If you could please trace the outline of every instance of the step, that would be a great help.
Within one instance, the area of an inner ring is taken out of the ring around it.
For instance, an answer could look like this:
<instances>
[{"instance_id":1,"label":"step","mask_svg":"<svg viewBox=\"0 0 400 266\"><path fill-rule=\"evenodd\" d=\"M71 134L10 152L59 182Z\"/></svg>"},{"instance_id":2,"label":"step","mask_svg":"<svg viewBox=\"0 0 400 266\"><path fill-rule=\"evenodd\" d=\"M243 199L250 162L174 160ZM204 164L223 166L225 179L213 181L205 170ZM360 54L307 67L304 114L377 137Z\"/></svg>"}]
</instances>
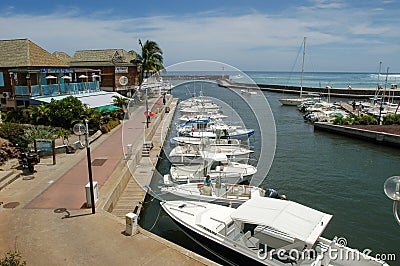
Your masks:
<instances>
[{"instance_id":1,"label":"step","mask_svg":"<svg viewBox=\"0 0 400 266\"><path fill-rule=\"evenodd\" d=\"M0 179L0 190L1 190L13 182L20 177L21 174L19 172L15 171L9 171L11 172L7 174Z\"/></svg>"}]
</instances>

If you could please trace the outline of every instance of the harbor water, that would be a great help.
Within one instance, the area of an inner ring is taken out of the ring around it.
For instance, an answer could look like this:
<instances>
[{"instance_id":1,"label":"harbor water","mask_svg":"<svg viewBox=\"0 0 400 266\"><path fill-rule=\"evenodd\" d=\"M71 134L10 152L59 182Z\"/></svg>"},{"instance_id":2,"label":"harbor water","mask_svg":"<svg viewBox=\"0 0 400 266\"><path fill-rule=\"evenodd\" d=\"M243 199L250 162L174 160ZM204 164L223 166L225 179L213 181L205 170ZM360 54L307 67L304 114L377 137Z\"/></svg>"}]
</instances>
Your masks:
<instances>
[{"instance_id":1,"label":"harbor water","mask_svg":"<svg viewBox=\"0 0 400 266\"><path fill-rule=\"evenodd\" d=\"M391 265L400 265L400 227L395 221L392 211L392 201L387 198L383 191L383 184L388 177L400 174L400 151L396 149L329 133L314 131L312 125L304 122L302 115L296 108L283 106L278 101L283 95L278 93L258 91L258 94L263 93L267 98L275 120L277 141L274 159L271 167L259 186L276 189L279 193L287 195L289 199L313 208L334 215L323 236L331 239L336 236L346 238L348 246L362 251L367 249L378 255L392 257L387 262ZM151 186L158 199L147 195L140 223L142 227L173 242L222 264L227 263L205 247L200 245L178 228L165 212L160 208L159 200L166 196L159 193L163 173L168 173L170 165L164 153L157 166L157 172L153 178ZM216 84L208 82L197 82L195 86L203 89L204 95L221 99L232 107L240 116L246 127L256 129L256 133L250 141L251 148L255 150L254 159L258 158L263 145L260 145L261 139L269 136L260 136L257 123L245 101L237 101L237 93L232 93L230 89L218 87ZM194 92L187 85L185 89L173 89L173 95L183 100L188 98ZM164 148L166 152L173 146L167 141ZM175 134L172 129L168 140ZM260 95L249 95L245 97L260 97Z\"/></svg>"}]
</instances>

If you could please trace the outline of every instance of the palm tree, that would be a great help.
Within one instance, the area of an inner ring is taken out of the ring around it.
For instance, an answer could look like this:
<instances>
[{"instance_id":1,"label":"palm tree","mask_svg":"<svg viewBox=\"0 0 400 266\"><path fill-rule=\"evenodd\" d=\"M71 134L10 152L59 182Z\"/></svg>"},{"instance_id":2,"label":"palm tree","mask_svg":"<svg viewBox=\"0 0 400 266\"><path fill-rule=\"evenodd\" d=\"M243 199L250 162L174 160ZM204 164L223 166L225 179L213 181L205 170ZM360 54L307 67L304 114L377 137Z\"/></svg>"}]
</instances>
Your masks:
<instances>
[{"instance_id":1,"label":"palm tree","mask_svg":"<svg viewBox=\"0 0 400 266\"><path fill-rule=\"evenodd\" d=\"M147 80L149 73L154 72L155 74L159 74L159 71L165 71L163 64L163 53L161 49L157 43L153 41L147 40L143 46L142 42L139 38L139 44L141 47L141 54L133 50L129 52L134 56L134 59L130 62L138 66L139 69L138 74L139 90L142 85L145 77ZM147 91L147 87L146 89L146 127L148 128L149 121L150 117L149 113Z\"/></svg>"},{"instance_id":2,"label":"palm tree","mask_svg":"<svg viewBox=\"0 0 400 266\"><path fill-rule=\"evenodd\" d=\"M49 115L50 109L48 105L49 104L40 104L42 105L35 106L30 109L30 115L33 123L35 124L48 125L50 124Z\"/></svg>"},{"instance_id":3,"label":"palm tree","mask_svg":"<svg viewBox=\"0 0 400 266\"><path fill-rule=\"evenodd\" d=\"M113 96L113 101L115 104L117 106L122 109L124 109L129 102L130 101L126 98L118 96L114 95L116 96Z\"/></svg>"}]
</instances>

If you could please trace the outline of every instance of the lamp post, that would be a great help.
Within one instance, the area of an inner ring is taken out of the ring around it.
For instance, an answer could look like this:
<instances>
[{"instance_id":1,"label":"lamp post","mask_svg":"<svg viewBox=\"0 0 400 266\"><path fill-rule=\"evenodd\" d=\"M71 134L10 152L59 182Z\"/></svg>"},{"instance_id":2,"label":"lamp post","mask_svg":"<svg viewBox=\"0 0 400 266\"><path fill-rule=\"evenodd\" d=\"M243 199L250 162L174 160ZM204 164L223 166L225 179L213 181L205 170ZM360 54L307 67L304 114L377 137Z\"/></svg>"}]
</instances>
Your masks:
<instances>
[{"instance_id":1,"label":"lamp post","mask_svg":"<svg viewBox=\"0 0 400 266\"><path fill-rule=\"evenodd\" d=\"M75 124L73 128L74 133L79 136L85 134L86 147L87 155L87 159L88 171L90 190L90 196L91 202L92 214L95 214L95 210L94 191L93 180L92 176L91 157L90 147L89 138L89 133L88 120L85 120L85 125L81 124Z\"/></svg>"},{"instance_id":2,"label":"lamp post","mask_svg":"<svg viewBox=\"0 0 400 266\"><path fill-rule=\"evenodd\" d=\"M387 196L388 197L394 201L393 206L393 213L396 220L399 225L400 225L400 217L398 211L398 203L400 200L400 176L392 176L385 181L384 186L384 191Z\"/></svg>"},{"instance_id":3,"label":"lamp post","mask_svg":"<svg viewBox=\"0 0 400 266\"><path fill-rule=\"evenodd\" d=\"M148 92L147 87L146 85L145 92L145 104L146 108L145 106L146 110L146 128L148 128L149 127L150 117L148 103Z\"/></svg>"}]
</instances>

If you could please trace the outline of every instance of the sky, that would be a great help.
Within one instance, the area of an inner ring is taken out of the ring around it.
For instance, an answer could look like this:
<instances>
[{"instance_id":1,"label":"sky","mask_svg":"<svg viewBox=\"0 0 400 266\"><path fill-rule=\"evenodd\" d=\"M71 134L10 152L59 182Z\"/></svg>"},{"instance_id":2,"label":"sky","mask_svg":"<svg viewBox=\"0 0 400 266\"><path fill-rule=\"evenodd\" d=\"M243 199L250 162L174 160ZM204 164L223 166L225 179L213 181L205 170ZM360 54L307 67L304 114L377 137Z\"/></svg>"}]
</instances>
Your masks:
<instances>
[{"instance_id":1,"label":"sky","mask_svg":"<svg viewBox=\"0 0 400 266\"><path fill-rule=\"evenodd\" d=\"M270 0L191 0L101 1L81 0L57 1L43 0L39 1L23 0L16 1L0 0L0 36L1 40L27 38L50 52L62 51L72 56L76 50L97 49L120 49L140 51L138 40L152 40L158 43L163 51L165 67L191 60L211 60L225 63L243 71L296 71L303 38L306 37L305 71L318 72L332 71L339 72L377 72L381 61L384 71L389 67L391 73L400 73L400 0Z\"/></svg>"}]
</instances>

